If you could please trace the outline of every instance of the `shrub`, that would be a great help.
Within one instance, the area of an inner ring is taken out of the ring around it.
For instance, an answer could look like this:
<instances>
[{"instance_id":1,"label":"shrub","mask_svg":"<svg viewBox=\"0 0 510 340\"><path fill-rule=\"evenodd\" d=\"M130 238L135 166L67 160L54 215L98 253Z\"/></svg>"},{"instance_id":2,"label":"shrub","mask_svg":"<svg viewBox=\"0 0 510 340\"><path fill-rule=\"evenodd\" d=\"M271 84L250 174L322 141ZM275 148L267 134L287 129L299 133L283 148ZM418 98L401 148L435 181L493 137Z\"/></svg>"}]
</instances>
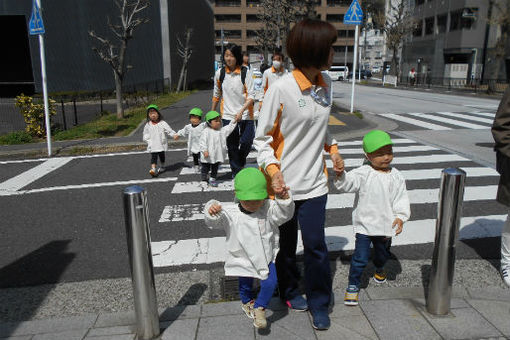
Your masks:
<instances>
[{"instance_id":1,"label":"shrub","mask_svg":"<svg viewBox=\"0 0 510 340\"><path fill-rule=\"evenodd\" d=\"M17 96L15 106L19 108L21 114L23 115L26 126L25 131L29 134L34 137L42 137L46 134L45 124L45 120L44 103L34 103L32 97L22 94ZM55 106L56 102L50 98L49 101L49 113L50 117L56 114L56 110Z\"/></svg>"},{"instance_id":2,"label":"shrub","mask_svg":"<svg viewBox=\"0 0 510 340\"><path fill-rule=\"evenodd\" d=\"M1 136L0 137L0 144L8 144L6 145L18 144L31 143L32 141L32 137L28 132L24 131L15 131Z\"/></svg>"}]
</instances>

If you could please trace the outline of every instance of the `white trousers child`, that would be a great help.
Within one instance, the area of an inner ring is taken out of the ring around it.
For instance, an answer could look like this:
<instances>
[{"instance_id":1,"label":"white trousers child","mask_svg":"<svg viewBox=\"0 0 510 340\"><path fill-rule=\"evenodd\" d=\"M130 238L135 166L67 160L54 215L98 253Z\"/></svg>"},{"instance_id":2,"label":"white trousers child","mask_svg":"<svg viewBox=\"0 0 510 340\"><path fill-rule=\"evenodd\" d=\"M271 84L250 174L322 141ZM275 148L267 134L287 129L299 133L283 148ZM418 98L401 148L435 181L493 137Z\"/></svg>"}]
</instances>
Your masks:
<instances>
[{"instance_id":1,"label":"white trousers child","mask_svg":"<svg viewBox=\"0 0 510 340\"><path fill-rule=\"evenodd\" d=\"M509 209L506 221L503 227L501 237L501 268L505 267L510 266L510 209Z\"/></svg>"}]
</instances>

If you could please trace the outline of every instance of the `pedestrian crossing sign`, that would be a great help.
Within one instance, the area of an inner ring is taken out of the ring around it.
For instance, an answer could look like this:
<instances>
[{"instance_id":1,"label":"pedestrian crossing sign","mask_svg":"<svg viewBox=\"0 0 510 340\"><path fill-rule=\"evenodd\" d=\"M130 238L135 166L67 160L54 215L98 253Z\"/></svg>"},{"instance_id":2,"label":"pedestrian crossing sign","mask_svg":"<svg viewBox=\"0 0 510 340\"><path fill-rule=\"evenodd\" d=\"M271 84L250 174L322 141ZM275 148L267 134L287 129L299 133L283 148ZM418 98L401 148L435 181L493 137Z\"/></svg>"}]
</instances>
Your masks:
<instances>
[{"instance_id":1,"label":"pedestrian crossing sign","mask_svg":"<svg viewBox=\"0 0 510 340\"><path fill-rule=\"evenodd\" d=\"M32 12L31 15L29 23L29 29L30 35L37 35L44 34L45 30L42 18L39 7L37 4L37 0L33 0Z\"/></svg>"},{"instance_id":2,"label":"pedestrian crossing sign","mask_svg":"<svg viewBox=\"0 0 510 340\"><path fill-rule=\"evenodd\" d=\"M343 24L359 25L362 24L363 17L363 13L362 9L358 0L353 0L348 10L344 16Z\"/></svg>"}]
</instances>

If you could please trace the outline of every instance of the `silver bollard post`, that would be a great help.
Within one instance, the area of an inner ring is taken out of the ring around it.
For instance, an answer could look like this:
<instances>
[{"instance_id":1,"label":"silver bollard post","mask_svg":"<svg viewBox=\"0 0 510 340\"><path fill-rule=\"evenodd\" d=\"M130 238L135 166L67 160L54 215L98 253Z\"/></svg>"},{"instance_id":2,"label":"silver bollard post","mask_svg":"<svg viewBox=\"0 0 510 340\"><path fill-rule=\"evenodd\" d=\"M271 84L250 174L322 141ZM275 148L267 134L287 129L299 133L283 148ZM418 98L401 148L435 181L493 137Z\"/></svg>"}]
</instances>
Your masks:
<instances>
[{"instance_id":1,"label":"silver bollard post","mask_svg":"<svg viewBox=\"0 0 510 340\"><path fill-rule=\"evenodd\" d=\"M124 208L128 248L132 280L138 339L147 340L156 338L160 333L155 284L150 241L150 234L147 197L144 189L138 186L129 186L123 192Z\"/></svg>"},{"instance_id":2,"label":"silver bollard post","mask_svg":"<svg viewBox=\"0 0 510 340\"><path fill-rule=\"evenodd\" d=\"M462 205L464 193L464 186L466 173L462 170L457 168L447 168L442 171L436 226L435 242L432 261L428 293L427 306L427 310L430 314L439 315L445 315L449 313L455 261L455 246L460 224Z\"/></svg>"}]
</instances>

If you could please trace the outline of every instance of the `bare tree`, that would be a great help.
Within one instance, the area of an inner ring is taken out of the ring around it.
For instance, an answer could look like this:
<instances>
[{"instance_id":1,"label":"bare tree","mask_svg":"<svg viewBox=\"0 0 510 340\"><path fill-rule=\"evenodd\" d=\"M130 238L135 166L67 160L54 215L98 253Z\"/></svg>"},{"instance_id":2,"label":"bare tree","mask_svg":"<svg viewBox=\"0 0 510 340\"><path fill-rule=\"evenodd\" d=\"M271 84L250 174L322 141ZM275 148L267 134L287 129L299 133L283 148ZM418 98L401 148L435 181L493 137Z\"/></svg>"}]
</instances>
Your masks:
<instances>
[{"instance_id":1,"label":"bare tree","mask_svg":"<svg viewBox=\"0 0 510 340\"><path fill-rule=\"evenodd\" d=\"M489 10L492 10L492 17L488 22L496 28L496 34L497 38L493 49L490 54L493 60L491 67L490 79L488 88L488 92L491 93L495 91L495 86L497 81L500 77L501 64L503 64L506 56L508 56L509 39L510 21L510 0L501 0L494 2L494 6ZM492 2L488 5L491 6Z\"/></svg>"},{"instance_id":2,"label":"bare tree","mask_svg":"<svg viewBox=\"0 0 510 340\"><path fill-rule=\"evenodd\" d=\"M286 56L286 41L292 23L295 23L305 18L318 18L315 10L316 2L313 0L261 0L261 10L257 16L263 23L263 29L256 31L257 37L256 41L263 51L272 50L279 47ZM263 56L267 59L267 55Z\"/></svg>"},{"instance_id":3,"label":"bare tree","mask_svg":"<svg viewBox=\"0 0 510 340\"><path fill-rule=\"evenodd\" d=\"M112 23L109 16L107 19L108 26L114 35L116 42L113 42L108 38L99 35L93 30L89 30L89 35L100 43L99 47L92 48L99 56L104 61L109 64L113 71L115 79L115 83L117 114L117 118L123 118L124 112L122 105L122 86L125 75L127 71L131 66L127 65L125 58L128 42L133 36L133 31L140 25L149 21L148 18L139 17L139 13L149 6L149 0L113 0L120 13L119 18L121 23Z\"/></svg>"},{"instance_id":4,"label":"bare tree","mask_svg":"<svg viewBox=\"0 0 510 340\"><path fill-rule=\"evenodd\" d=\"M182 57L183 61L182 65L179 79L176 91L178 92L182 89L184 92L187 88L187 80L188 62L190 58L192 53L192 49L190 45L190 40L194 29L188 28L185 33L185 43L183 44L179 38L177 38L178 46L178 54Z\"/></svg>"},{"instance_id":5,"label":"bare tree","mask_svg":"<svg viewBox=\"0 0 510 340\"><path fill-rule=\"evenodd\" d=\"M401 52L404 41L414 30L416 27L416 23L413 19L410 9L406 4L407 1L403 0L389 0L385 13L379 13L374 19L376 25L385 33L386 39L386 45L392 53L392 56L390 72L393 75L398 76L400 72L399 67L399 56Z\"/></svg>"}]
</instances>

